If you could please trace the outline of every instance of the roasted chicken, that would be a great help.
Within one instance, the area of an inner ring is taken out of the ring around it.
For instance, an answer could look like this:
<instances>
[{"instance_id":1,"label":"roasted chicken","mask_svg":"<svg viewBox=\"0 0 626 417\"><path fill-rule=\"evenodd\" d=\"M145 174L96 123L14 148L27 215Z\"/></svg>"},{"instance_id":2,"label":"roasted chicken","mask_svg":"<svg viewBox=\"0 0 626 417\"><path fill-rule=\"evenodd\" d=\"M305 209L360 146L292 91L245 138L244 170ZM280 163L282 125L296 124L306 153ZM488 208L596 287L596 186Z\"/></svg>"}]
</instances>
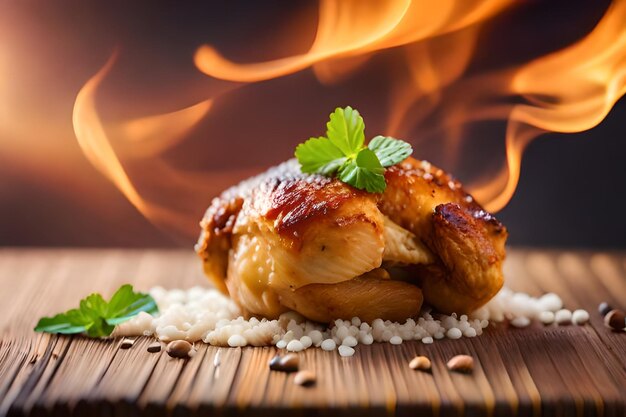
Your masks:
<instances>
[{"instance_id":1,"label":"roasted chicken","mask_svg":"<svg viewBox=\"0 0 626 417\"><path fill-rule=\"evenodd\" d=\"M273 318L288 310L294 310L310 319L323 322L338 318L348 319L356 316L368 322L376 318L403 320L417 315L424 301L443 313L465 313L480 307L496 294L503 284L502 265L505 255L506 228L491 215L482 209L454 178L427 162L410 158L386 170L387 189L382 195L360 191L334 178L301 173L297 161L291 160L233 187L214 199L201 222L202 232L195 249L202 258L205 273L215 285L234 299L247 314Z\"/></svg>"}]
</instances>

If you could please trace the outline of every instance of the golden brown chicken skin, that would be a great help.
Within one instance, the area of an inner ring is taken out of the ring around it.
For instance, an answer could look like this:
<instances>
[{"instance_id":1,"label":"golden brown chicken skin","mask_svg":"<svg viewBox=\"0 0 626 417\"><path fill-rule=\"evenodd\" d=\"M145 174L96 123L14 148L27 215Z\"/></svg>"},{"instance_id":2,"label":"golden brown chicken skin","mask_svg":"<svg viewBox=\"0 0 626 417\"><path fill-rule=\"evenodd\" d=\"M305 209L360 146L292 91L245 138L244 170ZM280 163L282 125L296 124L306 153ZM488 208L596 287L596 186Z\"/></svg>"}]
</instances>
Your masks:
<instances>
[{"instance_id":1,"label":"golden brown chicken skin","mask_svg":"<svg viewBox=\"0 0 626 417\"><path fill-rule=\"evenodd\" d=\"M389 168L386 173L388 186L379 203L380 210L402 227L412 232L421 239L437 258L434 263L417 265L413 270L416 279L423 291L425 300L441 312L452 313L470 312L485 304L500 290L503 284L502 264L505 257L506 228L492 215L483 210L451 175L425 161L409 158L400 164Z\"/></svg>"},{"instance_id":2,"label":"golden brown chicken skin","mask_svg":"<svg viewBox=\"0 0 626 417\"><path fill-rule=\"evenodd\" d=\"M386 171L387 189L384 194L371 194L356 189L335 179L301 173L295 160L288 161L226 191L212 202L201 222L202 232L196 248L203 261L205 273L219 289L231 295L247 314L274 317L292 308L311 320L324 321L357 316L367 320L378 318L396 320L416 316L424 300L443 312L468 312L484 304L501 288L506 230L497 220L481 209L453 178L426 162L408 159Z\"/></svg>"}]
</instances>

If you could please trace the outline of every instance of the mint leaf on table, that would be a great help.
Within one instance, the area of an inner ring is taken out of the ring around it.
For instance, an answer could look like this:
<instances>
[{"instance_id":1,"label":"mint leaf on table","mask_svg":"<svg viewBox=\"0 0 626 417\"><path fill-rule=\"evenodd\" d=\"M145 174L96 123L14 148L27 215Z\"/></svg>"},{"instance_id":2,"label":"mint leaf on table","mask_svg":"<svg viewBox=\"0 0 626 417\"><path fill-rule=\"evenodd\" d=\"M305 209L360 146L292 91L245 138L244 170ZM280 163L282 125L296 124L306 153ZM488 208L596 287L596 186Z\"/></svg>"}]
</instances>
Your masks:
<instances>
[{"instance_id":1,"label":"mint leaf on table","mask_svg":"<svg viewBox=\"0 0 626 417\"><path fill-rule=\"evenodd\" d=\"M295 155L300 164L302 173L315 173L330 177L336 175L338 179L358 189L373 193L382 193L386 188L386 183L384 175L385 167L389 167L398 163L410 156L413 150L409 143L391 137L377 136L365 148L365 124L358 111L348 106L344 108L338 108L330 115L330 119L327 125L327 137L312 138L296 146Z\"/></svg>"},{"instance_id":2,"label":"mint leaf on table","mask_svg":"<svg viewBox=\"0 0 626 417\"><path fill-rule=\"evenodd\" d=\"M153 298L148 294L134 292L131 285L126 284L119 288L110 301L106 302L100 294L94 293L81 300L77 309L72 309L54 316L41 318L37 324L34 330L40 332L68 334L85 333L90 337L102 337L110 335L113 331L116 325L130 319L143 311L152 314L158 313L158 308Z\"/></svg>"},{"instance_id":3,"label":"mint leaf on table","mask_svg":"<svg viewBox=\"0 0 626 417\"><path fill-rule=\"evenodd\" d=\"M86 331L86 324L90 323L91 320L83 315L79 309L73 309L66 312L58 314L53 317L45 317L40 319L34 331L53 333L70 334L81 333Z\"/></svg>"},{"instance_id":4,"label":"mint leaf on table","mask_svg":"<svg viewBox=\"0 0 626 417\"><path fill-rule=\"evenodd\" d=\"M135 316L143 311L151 314L159 312L155 301L150 295L142 293L134 293L132 285L126 284L121 287L113 296L109 302L107 309L107 323L113 325L121 323Z\"/></svg>"},{"instance_id":5,"label":"mint leaf on table","mask_svg":"<svg viewBox=\"0 0 626 417\"><path fill-rule=\"evenodd\" d=\"M109 325L106 322L106 315L107 303L100 294L94 293L79 302L79 310L88 321L85 324L86 332L89 337L94 337L107 336L112 333L115 326Z\"/></svg>"}]
</instances>

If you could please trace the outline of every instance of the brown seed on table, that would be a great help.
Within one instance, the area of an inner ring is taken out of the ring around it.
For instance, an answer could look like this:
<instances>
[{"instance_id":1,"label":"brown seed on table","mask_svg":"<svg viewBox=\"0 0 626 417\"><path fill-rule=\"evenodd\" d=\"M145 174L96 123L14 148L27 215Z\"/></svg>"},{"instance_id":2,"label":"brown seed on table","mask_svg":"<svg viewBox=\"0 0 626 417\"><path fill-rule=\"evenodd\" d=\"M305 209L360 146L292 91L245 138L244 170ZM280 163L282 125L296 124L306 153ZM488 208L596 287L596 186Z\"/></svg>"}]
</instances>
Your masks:
<instances>
[{"instance_id":1,"label":"brown seed on table","mask_svg":"<svg viewBox=\"0 0 626 417\"><path fill-rule=\"evenodd\" d=\"M473 369L473 364L474 362L473 357L466 355L457 355L450 359L447 364L448 369L452 371L470 373Z\"/></svg>"},{"instance_id":2,"label":"brown seed on table","mask_svg":"<svg viewBox=\"0 0 626 417\"><path fill-rule=\"evenodd\" d=\"M608 312L604 318L604 325L615 330L623 330L626 326L626 314L620 310L615 309Z\"/></svg>"},{"instance_id":3,"label":"brown seed on table","mask_svg":"<svg viewBox=\"0 0 626 417\"><path fill-rule=\"evenodd\" d=\"M281 357L280 355L275 355L277 356L272 357L268 363L270 370L279 370Z\"/></svg>"},{"instance_id":4,"label":"brown seed on table","mask_svg":"<svg viewBox=\"0 0 626 417\"><path fill-rule=\"evenodd\" d=\"M161 352L162 347L160 342L153 342L147 347L147 351L151 353Z\"/></svg>"},{"instance_id":5,"label":"brown seed on table","mask_svg":"<svg viewBox=\"0 0 626 417\"><path fill-rule=\"evenodd\" d=\"M607 315L613 309L607 302L603 302L599 304L598 310L599 312L603 317Z\"/></svg>"},{"instance_id":6,"label":"brown seed on table","mask_svg":"<svg viewBox=\"0 0 626 417\"><path fill-rule=\"evenodd\" d=\"M316 381L316 375L311 371L306 370L302 370L302 371L297 372L294 378L294 383L301 386L308 386L313 385Z\"/></svg>"},{"instance_id":7,"label":"brown seed on table","mask_svg":"<svg viewBox=\"0 0 626 417\"><path fill-rule=\"evenodd\" d=\"M132 347L134 343L134 340L126 338L124 338L121 342L119 347L122 349L128 349Z\"/></svg>"},{"instance_id":8,"label":"brown seed on table","mask_svg":"<svg viewBox=\"0 0 626 417\"><path fill-rule=\"evenodd\" d=\"M299 359L297 355L293 354L288 354L282 357L278 355L274 357L270 360L269 365L270 369L273 370L287 372L294 372L298 370L299 364Z\"/></svg>"},{"instance_id":9,"label":"brown seed on table","mask_svg":"<svg viewBox=\"0 0 626 417\"><path fill-rule=\"evenodd\" d=\"M299 357L295 354L286 354L288 355L283 356L280 362L282 367L287 371L289 372L293 371L297 371L299 367Z\"/></svg>"},{"instance_id":10,"label":"brown seed on table","mask_svg":"<svg viewBox=\"0 0 626 417\"><path fill-rule=\"evenodd\" d=\"M423 356L417 356L411 360L409 364L410 368L415 370L430 371L432 366L430 361L427 357Z\"/></svg>"},{"instance_id":11,"label":"brown seed on table","mask_svg":"<svg viewBox=\"0 0 626 417\"><path fill-rule=\"evenodd\" d=\"M167 346L167 352L169 356L177 358L187 358L192 350L192 345L188 342L183 340L171 341Z\"/></svg>"}]
</instances>

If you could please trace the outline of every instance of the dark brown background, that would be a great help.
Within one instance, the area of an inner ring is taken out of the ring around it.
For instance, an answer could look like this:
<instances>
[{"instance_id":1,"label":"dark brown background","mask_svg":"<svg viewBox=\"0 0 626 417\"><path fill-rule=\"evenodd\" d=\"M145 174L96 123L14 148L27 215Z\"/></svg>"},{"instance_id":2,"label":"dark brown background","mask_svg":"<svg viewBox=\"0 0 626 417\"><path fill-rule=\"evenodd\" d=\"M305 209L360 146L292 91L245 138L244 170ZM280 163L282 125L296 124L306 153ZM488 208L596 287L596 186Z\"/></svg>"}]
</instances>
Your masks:
<instances>
[{"instance_id":1,"label":"dark brown background","mask_svg":"<svg viewBox=\"0 0 626 417\"><path fill-rule=\"evenodd\" d=\"M276 2L204 2L196 5L154 2L30 1L0 2L0 246L191 246L193 238L175 238L151 225L83 156L72 133L72 106L78 90L104 63L117 46L121 54L98 99L107 119L132 117L177 109L205 99L224 85L203 75L193 65L193 53L202 43L212 43L230 59L246 62L270 59L306 50L315 33L318 3L310 1ZM551 134L542 136L530 145L523 160L521 181L514 197L498 217L510 228L510 243L519 245L585 247L626 247L625 185L626 175L626 102L622 99L600 125L589 131L571 135ZM364 114L370 136L383 130L388 80L378 72L393 63L393 50L385 52L371 67L338 86L321 86L309 70L239 90L221 102L190 134L189 139L166 155L172 164L217 176L236 179L289 157L297 143L321 130L327 114L337 105L352 104ZM480 35L478 51L468 70L473 73L520 63L567 45L587 34L606 10L608 1L564 1L523 1L486 23ZM471 178L474 168L502 159L504 123L491 123L472 133L481 139L463 150L464 163L454 170L460 180ZM169 197L158 186L168 178L154 178L141 166L133 168L164 205ZM416 150L416 156L442 164L441 149L427 144ZM199 195L196 216L200 216L213 195Z\"/></svg>"}]
</instances>

